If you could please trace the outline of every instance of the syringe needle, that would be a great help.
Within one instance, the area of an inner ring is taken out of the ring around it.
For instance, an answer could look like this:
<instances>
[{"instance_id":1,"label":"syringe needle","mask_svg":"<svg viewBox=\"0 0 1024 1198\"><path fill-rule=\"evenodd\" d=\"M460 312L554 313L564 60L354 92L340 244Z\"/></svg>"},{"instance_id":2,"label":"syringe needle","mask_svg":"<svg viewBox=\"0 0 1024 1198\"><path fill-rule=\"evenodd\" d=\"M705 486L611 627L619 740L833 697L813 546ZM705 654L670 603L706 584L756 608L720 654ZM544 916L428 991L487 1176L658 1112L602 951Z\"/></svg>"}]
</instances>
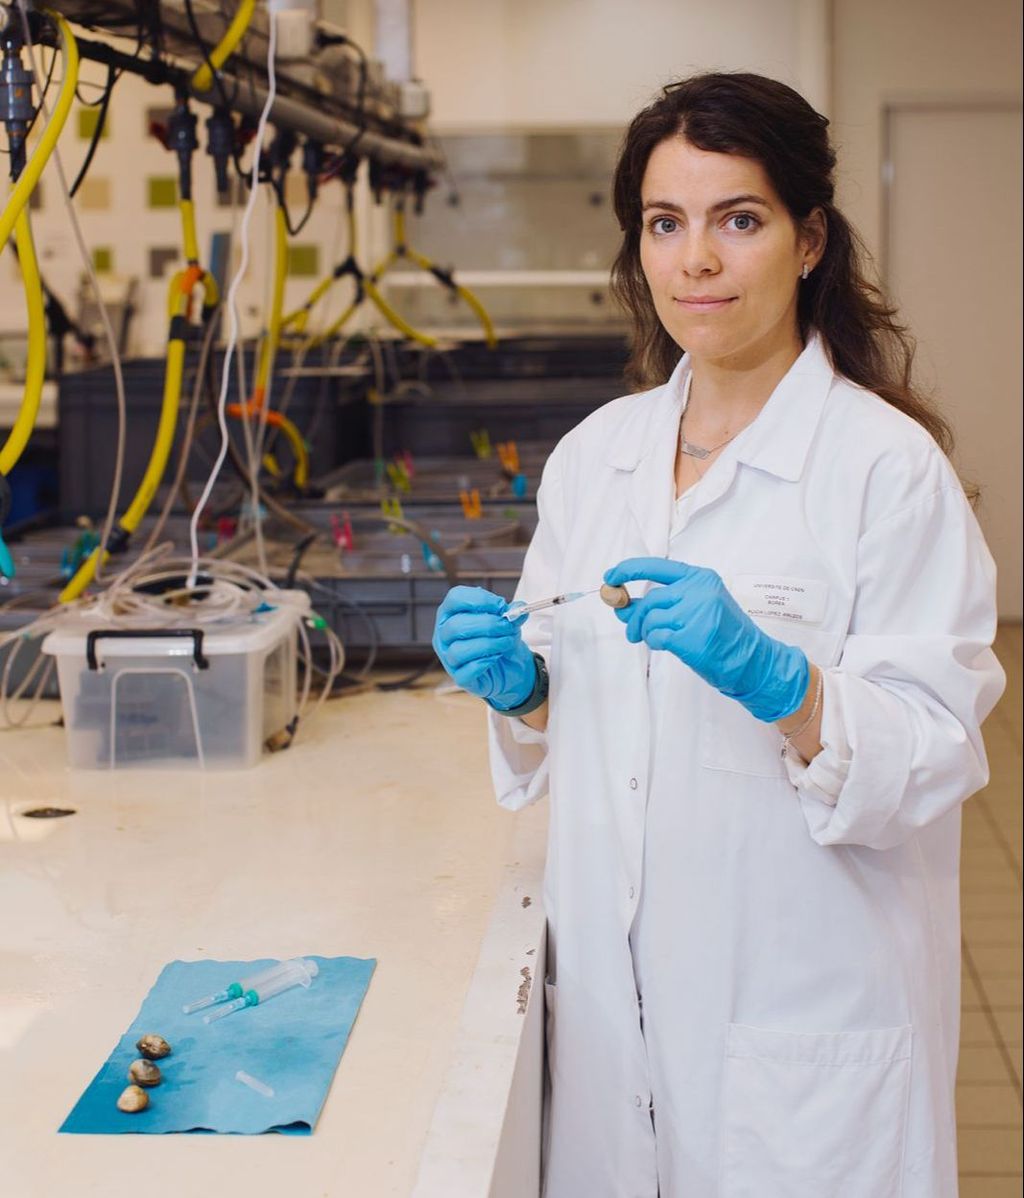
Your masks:
<instances>
[{"instance_id":1,"label":"syringe needle","mask_svg":"<svg viewBox=\"0 0 1024 1198\"><path fill-rule=\"evenodd\" d=\"M597 593L601 587L598 587L584 591L565 592L545 599L528 602L518 601L510 605L502 615L509 621L514 620L524 615L554 607L566 605L584 597Z\"/></svg>"}]
</instances>

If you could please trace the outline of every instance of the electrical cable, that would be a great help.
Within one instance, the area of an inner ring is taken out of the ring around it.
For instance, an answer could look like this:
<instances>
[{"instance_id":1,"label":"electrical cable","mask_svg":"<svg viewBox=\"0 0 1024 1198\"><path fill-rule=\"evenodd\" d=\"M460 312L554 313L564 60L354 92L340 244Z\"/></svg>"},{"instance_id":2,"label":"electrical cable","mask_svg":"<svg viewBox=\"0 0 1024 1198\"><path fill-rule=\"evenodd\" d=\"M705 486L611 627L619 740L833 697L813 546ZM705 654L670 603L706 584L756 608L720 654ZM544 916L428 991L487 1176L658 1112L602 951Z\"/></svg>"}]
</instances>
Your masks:
<instances>
[{"instance_id":1,"label":"electrical cable","mask_svg":"<svg viewBox=\"0 0 1024 1198\"><path fill-rule=\"evenodd\" d=\"M111 532L119 500L126 446L127 401L120 355L110 316L102 297L98 278L71 199L61 156L55 140L51 151L69 219L78 250L94 296L109 350L114 377L117 412L117 430L114 472L109 503L104 521L101 543L105 544ZM40 108L47 113L45 95L40 86L40 72L37 65L28 16L26 0L18 0L18 7L36 88L40 91ZM56 16L62 47L73 45L74 39L69 27L62 17ZM101 570L99 564L95 575L99 581ZM48 115L47 131L54 119ZM66 79L68 74L68 66L64 65ZM32 159L40 150L38 145Z\"/></svg>"},{"instance_id":2,"label":"electrical cable","mask_svg":"<svg viewBox=\"0 0 1024 1198\"><path fill-rule=\"evenodd\" d=\"M241 0L231 23L218 44L204 57L205 61L196 71L192 78L192 84L199 91L206 92L212 87L216 74L230 56L247 31L255 10L255 0ZM273 12L268 12L268 26L276 23Z\"/></svg>"},{"instance_id":3,"label":"electrical cable","mask_svg":"<svg viewBox=\"0 0 1024 1198\"><path fill-rule=\"evenodd\" d=\"M15 226L15 236L28 314L27 354L23 398L14 424L0 451L0 475L9 475L21 456L33 431L40 404L46 365L46 330L43 294L32 234L28 205L19 213Z\"/></svg>"},{"instance_id":4,"label":"electrical cable","mask_svg":"<svg viewBox=\"0 0 1024 1198\"><path fill-rule=\"evenodd\" d=\"M259 164L262 150L262 141L276 95L275 55L276 51L276 18L270 13L268 32L268 90L266 100L258 122L252 169L253 184L241 223L242 251L239 265L228 289L227 302L230 319L229 339L225 354L220 394L218 400L218 423L221 434L221 448L211 473L190 520L190 541L193 563L198 562L198 528L199 520L228 451L229 434L226 418L226 411L231 359L238 347L240 322L237 300L238 289L248 269L249 257L249 226L258 193ZM194 567L190 577L194 580L197 571Z\"/></svg>"},{"instance_id":5,"label":"electrical cable","mask_svg":"<svg viewBox=\"0 0 1024 1198\"><path fill-rule=\"evenodd\" d=\"M70 195L74 197L82 184L90 167L102 136L105 124L110 101L113 91L113 87L117 77L113 65L108 65L107 86L100 101L96 121L86 154L75 179L70 189Z\"/></svg>"},{"instance_id":6,"label":"electrical cable","mask_svg":"<svg viewBox=\"0 0 1024 1198\"><path fill-rule=\"evenodd\" d=\"M27 203L54 148L66 121L73 101L79 62L77 44L66 21L55 16L60 34L63 63L63 78L56 103L35 149L27 161L12 189L0 217L0 246L5 245L12 231L18 215ZM40 84L35 62L34 48L30 40L26 22L26 43L29 48L32 68L40 98L40 108L45 112L45 87ZM24 17L24 0L18 0Z\"/></svg>"},{"instance_id":7,"label":"electrical cable","mask_svg":"<svg viewBox=\"0 0 1024 1198\"><path fill-rule=\"evenodd\" d=\"M70 191L71 197L75 196L86 176L102 136L114 87L125 71L119 70L110 62L107 69L107 78L101 94L98 99L91 101L86 100L82 97L80 89L83 81L79 79L76 88L76 97L83 106L90 107L99 106L99 112L85 157ZM136 45L133 57L138 58L144 45L143 28L141 21L137 21Z\"/></svg>"},{"instance_id":8,"label":"electrical cable","mask_svg":"<svg viewBox=\"0 0 1024 1198\"><path fill-rule=\"evenodd\" d=\"M229 97L219 73L214 68L209 56L209 51L200 31L194 10L192 0L184 0L185 13L193 38L206 66L210 72L219 96L222 108L230 111L234 106L233 100L237 95L238 84L236 84L234 97ZM248 183L248 176L242 166L237 143L233 141L231 147L231 156L238 179Z\"/></svg>"},{"instance_id":9,"label":"electrical cable","mask_svg":"<svg viewBox=\"0 0 1024 1198\"><path fill-rule=\"evenodd\" d=\"M200 283L204 288L204 318L210 319L218 303L216 284L211 275L195 263L197 248L191 202L183 199L180 204L185 230L185 252L191 263L170 279L168 302L169 323L163 393L157 429L150 455L141 481L131 502L119 520L113 534L94 549L60 593L60 602L67 603L78 598L93 580L97 566L112 554L124 551L132 534L137 530L149 507L162 480L171 451L177 427L189 327L187 318L193 288Z\"/></svg>"},{"instance_id":10,"label":"electrical cable","mask_svg":"<svg viewBox=\"0 0 1024 1198\"><path fill-rule=\"evenodd\" d=\"M49 93L57 60L60 56L60 50L54 49L51 55L49 68L47 70L45 82L43 86L42 96L45 98ZM42 106L38 105L26 129L25 135L26 140L34 127L39 114L42 110Z\"/></svg>"},{"instance_id":11,"label":"electrical cable","mask_svg":"<svg viewBox=\"0 0 1024 1198\"><path fill-rule=\"evenodd\" d=\"M71 609L94 617L104 626L127 630L160 627L205 627L251 619L268 606L287 606L292 602L274 581L241 563L208 556L200 559L170 557L173 547L166 542L140 557L112 580L108 588L94 597L77 602L72 609L56 606L26 626L0 635L0 650L12 644L0 681L0 708L9 727L24 722L45 686L46 674L40 681L28 711L15 718L9 705L21 698L41 667L41 660L35 662L12 695L9 683L16 655L22 646L61 626ZM297 713L289 728L289 744L299 723L313 718L331 691L336 676L344 667L344 649L336 634L317 617L316 627L325 635L331 659L326 682L310 708L313 655L305 625L305 617L297 614L296 626L304 672ZM189 574L197 569L199 584L192 583Z\"/></svg>"},{"instance_id":12,"label":"electrical cable","mask_svg":"<svg viewBox=\"0 0 1024 1198\"><path fill-rule=\"evenodd\" d=\"M211 350L220 324L221 309L219 305L214 314L206 323L189 406L185 429L180 445L178 465L162 509L142 549L143 554L149 552L159 540L183 481L194 438L197 412Z\"/></svg>"},{"instance_id":13,"label":"electrical cable","mask_svg":"<svg viewBox=\"0 0 1024 1198\"><path fill-rule=\"evenodd\" d=\"M375 275L366 275L354 255L358 239L354 200L355 171L351 171L342 179L346 192L346 225L348 233L348 255L312 291L303 305L283 317L283 328L294 325L298 332L304 331L312 307L323 298L335 283L346 277L353 278L356 293L348 307L325 329L310 339L310 348L320 345L336 336L368 298L388 323L405 336L424 345L436 346L436 339L414 328L388 303L377 286Z\"/></svg>"},{"instance_id":14,"label":"electrical cable","mask_svg":"<svg viewBox=\"0 0 1024 1198\"><path fill-rule=\"evenodd\" d=\"M282 521L291 525L304 534L316 528L310 523L287 509L262 488L258 492L258 502ZM227 457L243 486L243 492L251 488L251 472L234 442L229 437ZM208 365L205 389L210 406L212 418L215 422L218 414L218 399L219 387L215 376L211 378L215 370L212 356Z\"/></svg>"}]
</instances>

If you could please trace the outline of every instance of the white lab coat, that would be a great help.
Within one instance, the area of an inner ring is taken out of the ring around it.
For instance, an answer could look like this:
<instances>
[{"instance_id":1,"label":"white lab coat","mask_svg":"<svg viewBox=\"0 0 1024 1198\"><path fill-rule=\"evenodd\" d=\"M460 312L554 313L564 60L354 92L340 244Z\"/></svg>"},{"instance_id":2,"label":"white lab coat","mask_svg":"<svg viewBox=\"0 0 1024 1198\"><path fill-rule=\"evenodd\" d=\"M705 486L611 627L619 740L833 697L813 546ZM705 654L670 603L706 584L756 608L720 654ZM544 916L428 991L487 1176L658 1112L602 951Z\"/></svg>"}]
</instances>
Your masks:
<instances>
[{"instance_id":1,"label":"white lab coat","mask_svg":"<svg viewBox=\"0 0 1024 1198\"><path fill-rule=\"evenodd\" d=\"M596 586L606 568L629 556L667 556L716 569L767 633L799 646L826 671L823 749L810 766L781 759L781 735L705 684L673 656L628 643L618 619L595 596L527 621L523 635L547 659L551 678L549 730L538 734L519 720L489 715L492 767L499 803L514 809L551 794L545 902L549 922L548 1043L552 1091L547 1125L546 1198L869 1198L953 1198L957 1191L953 1092L958 1040L960 803L988 780L980 726L1005 681L990 647L995 632L994 565L953 469L922 428L875 396L835 375L819 340L813 337L752 425L724 451L695 490L673 537L673 468L687 358L666 385L604 405L561 441L547 464L538 500L540 519L518 590L524 599Z\"/></svg>"}]
</instances>

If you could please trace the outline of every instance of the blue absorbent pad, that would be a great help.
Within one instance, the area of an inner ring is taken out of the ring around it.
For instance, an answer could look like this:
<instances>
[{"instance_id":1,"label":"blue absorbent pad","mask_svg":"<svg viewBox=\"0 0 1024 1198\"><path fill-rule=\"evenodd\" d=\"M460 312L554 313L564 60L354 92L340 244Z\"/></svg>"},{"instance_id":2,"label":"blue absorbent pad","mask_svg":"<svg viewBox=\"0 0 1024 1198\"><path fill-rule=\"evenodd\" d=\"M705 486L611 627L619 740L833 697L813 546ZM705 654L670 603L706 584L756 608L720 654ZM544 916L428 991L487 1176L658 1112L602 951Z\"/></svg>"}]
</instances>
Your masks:
<instances>
[{"instance_id":1,"label":"blue absorbent pad","mask_svg":"<svg viewBox=\"0 0 1024 1198\"><path fill-rule=\"evenodd\" d=\"M308 989L297 987L209 1024L202 1022L205 1011L184 1015L181 1006L277 963L273 960L239 961L174 961L165 966L133 1022L61 1126L60 1132L98 1134L197 1132L312 1134L377 961L345 957L313 957L320 971ZM172 1054L157 1062L164 1078L148 1091L150 1103L146 1110L133 1114L121 1112L115 1104L128 1081L129 1064L139 1057L135 1042L147 1032L162 1035L172 1046ZM275 1094L268 1098L235 1079L239 1069L271 1087Z\"/></svg>"}]
</instances>

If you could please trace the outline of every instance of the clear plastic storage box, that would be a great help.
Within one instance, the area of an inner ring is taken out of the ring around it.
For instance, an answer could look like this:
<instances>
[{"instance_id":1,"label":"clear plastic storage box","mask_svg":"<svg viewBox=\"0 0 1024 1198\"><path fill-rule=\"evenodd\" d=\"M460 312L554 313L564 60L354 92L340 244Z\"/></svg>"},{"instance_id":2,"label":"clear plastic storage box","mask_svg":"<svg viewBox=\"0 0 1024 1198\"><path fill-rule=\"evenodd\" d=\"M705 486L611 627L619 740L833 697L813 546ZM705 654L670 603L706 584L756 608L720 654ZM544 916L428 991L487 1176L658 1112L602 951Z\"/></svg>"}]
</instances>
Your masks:
<instances>
[{"instance_id":1,"label":"clear plastic storage box","mask_svg":"<svg viewBox=\"0 0 1024 1198\"><path fill-rule=\"evenodd\" d=\"M288 727L297 711L297 624L310 610L305 592L290 591L279 605L236 622L192 627L156 629L118 628L85 615L69 613L66 623L46 636L42 650L56 658L70 765L75 768L156 767L246 768L258 763L265 739Z\"/></svg>"}]
</instances>

